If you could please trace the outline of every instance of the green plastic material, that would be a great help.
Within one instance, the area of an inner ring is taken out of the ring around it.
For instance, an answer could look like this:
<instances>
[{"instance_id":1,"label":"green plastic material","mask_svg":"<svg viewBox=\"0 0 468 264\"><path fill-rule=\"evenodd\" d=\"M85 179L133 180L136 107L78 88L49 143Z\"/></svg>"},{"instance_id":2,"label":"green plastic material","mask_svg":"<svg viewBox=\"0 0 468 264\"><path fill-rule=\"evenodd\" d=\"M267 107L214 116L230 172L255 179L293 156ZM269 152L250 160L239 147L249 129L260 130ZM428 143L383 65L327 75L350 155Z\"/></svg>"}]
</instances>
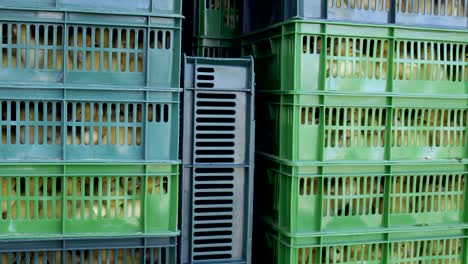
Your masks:
<instances>
[{"instance_id":1,"label":"green plastic material","mask_svg":"<svg viewBox=\"0 0 468 264\"><path fill-rule=\"evenodd\" d=\"M316 237L292 238L270 227L265 233L261 234L261 241L257 245L264 248L258 259L264 263L281 264L303 264L326 263L351 263L355 264L362 263L382 264L433 263L468 263L466 258L467 248L466 230L461 228L448 230L436 229L428 229L420 231L392 233L358 234L335 234Z\"/></svg>"},{"instance_id":2,"label":"green plastic material","mask_svg":"<svg viewBox=\"0 0 468 264\"><path fill-rule=\"evenodd\" d=\"M242 18L241 14L242 6L240 0L190 0L198 2L198 11L196 8L194 16L198 16L198 22L193 25L199 29L193 33L197 36L205 38L224 39L230 39L238 37L241 32L241 22Z\"/></svg>"},{"instance_id":3,"label":"green plastic material","mask_svg":"<svg viewBox=\"0 0 468 264\"><path fill-rule=\"evenodd\" d=\"M1 25L0 32L2 36L0 42L2 61L0 68L0 86L6 86L32 84L45 85L49 87L78 86L89 88L89 85L101 85L110 89L120 87L163 89L180 87L181 18L173 18L100 14L32 11L23 11L0 9ZM19 48L27 48L28 52Z\"/></svg>"},{"instance_id":4,"label":"green plastic material","mask_svg":"<svg viewBox=\"0 0 468 264\"><path fill-rule=\"evenodd\" d=\"M358 160L374 162L379 161L426 161L446 160L466 162L468 157L467 128L468 99L464 98L423 97L387 96L374 96L362 94L284 94L275 94L257 93L257 150L278 156L282 159L305 162L328 161L354 161ZM260 83L261 77L256 79Z\"/></svg>"},{"instance_id":5,"label":"green plastic material","mask_svg":"<svg viewBox=\"0 0 468 264\"><path fill-rule=\"evenodd\" d=\"M96 13L125 14L141 14L163 16L173 16L180 15L181 12L182 0L122 0L118 1L110 0L102 0L98 1L88 0L19 0L12 1L6 0L0 0L0 8L19 8L32 10L51 11L89 12Z\"/></svg>"},{"instance_id":6,"label":"green plastic material","mask_svg":"<svg viewBox=\"0 0 468 264\"><path fill-rule=\"evenodd\" d=\"M79 237L122 236L139 235L168 236L177 234L178 204L179 191L178 178L178 165L165 164L137 165L102 164L96 165L63 165L40 164L36 165L0 165L0 182L2 193L0 200L2 211L2 217L0 221L0 238Z\"/></svg>"},{"instance_id":7,"label":"green plastic material","mask_svg":"<svg viewBox=\"0 0 468 264\"><path fill-rule=\"evenodd\" d=\"M18 161L73 162L174 162L178 161L179 119L179 106L180 94L178 88L174 91L145 91L109 89L99 90L95 85L89 90L72 88L40 89L34 86L30 88L0 88L0 127L0 162Z\"/></svg>"},{"instance_id":8,"label":"green plastic material","mask_svg":"<svg viewBox=\"0 0 468 264\"><path fill-rule=\"evenodd\" d=\"M256 61L257 90L308 91L322 91L380 93L439 95L467 96L468 92L468 61L465 57L467 51L468 31L421 29L414 29L391 26L343 24L328 22L298 21L297 20L280 24L245 36L243 43L243 55L252 54Z\"/></svg>"},{"instance_id":9,"label":"green plastic material","mask_svg":"<svg viewBox=\"0 0 468 264\"><path fill-rule=\"evenodd\" d=\"M240 56L241 50L239 40L210 39L201 38L198 39L198 43L194 49L194 54L199 57L218 58L236 58Z\"/></svg>"},{"instance_id":10,"label":"green plastic material","mask_svg":"<svg viewBox=\"0 0 468 264\"><path fill-rule=\"evenodd\" d=\"M256 187L262 190L256 197L256 208L260 210L259 214L266 216L292 236L308 236L327 233L356 232L426 227L438 227L450 228L468 224L465 210L467 206L464 194L466 193L465 180L467 173L467 165L457 164L432 164L422 163L409 165L365 165L359 164L308 166L286 164L258 155L256 162Z\"/></svg>"}]
</instances>

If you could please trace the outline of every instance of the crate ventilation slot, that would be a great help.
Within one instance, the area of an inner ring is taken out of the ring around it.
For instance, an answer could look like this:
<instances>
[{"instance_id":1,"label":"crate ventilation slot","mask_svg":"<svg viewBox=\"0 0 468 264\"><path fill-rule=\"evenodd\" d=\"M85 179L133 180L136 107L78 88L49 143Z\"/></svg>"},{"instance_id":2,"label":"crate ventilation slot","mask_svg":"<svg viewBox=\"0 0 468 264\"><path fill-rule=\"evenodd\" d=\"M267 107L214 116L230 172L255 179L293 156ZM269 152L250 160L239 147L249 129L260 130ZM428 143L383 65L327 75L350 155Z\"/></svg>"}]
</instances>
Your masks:
<instances>
[{"instance_id":1,"label":"crate ventilation slot","mask_svg":"<svg viewBox=\"0 0 468 264\"><path fill-rule=\"evenodd\" d=\"M235 147L236 115L236 94L225 94L197 93L196 98L195 127L195 139L194 146L195 152L194 157L196 163L228 163L234 161Z\"/></svg>"},{"instance_id":2,"label":"crate ventilation slot","mask_svg":"<svg viewBox=\"0 0 468 264\"><path fill-rule=\"evenodd\" d=\"M233 241L232 236L234 232L233 228L234 194L234 168L197 168L194 172L194 182L193 213L194 219L192 228L193 232L192 240L194 260L207 260L230 259L232 256Z\"/></svg>"}]
</instances>

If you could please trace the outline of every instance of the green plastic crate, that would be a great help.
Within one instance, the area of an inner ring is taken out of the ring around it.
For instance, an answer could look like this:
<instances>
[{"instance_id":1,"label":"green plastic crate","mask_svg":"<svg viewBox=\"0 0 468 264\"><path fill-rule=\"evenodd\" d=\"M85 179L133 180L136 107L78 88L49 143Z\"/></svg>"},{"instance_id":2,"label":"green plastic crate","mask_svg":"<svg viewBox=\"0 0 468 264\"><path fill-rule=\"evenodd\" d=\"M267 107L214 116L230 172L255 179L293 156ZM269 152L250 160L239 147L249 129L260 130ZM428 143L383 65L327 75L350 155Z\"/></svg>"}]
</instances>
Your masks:
<instances>
[{"instance_id":1,"label":"green plastic crate","mask_svg":"<svg viewBox=\"0 0 468 264\"><path fill-rule=\"evenodd\" d=\"M254 244L265 249L259 258L266 263L286 264L291 263L303 264L324 263L328 264L349 263L363 263L382 264L386 263L405 264L432 263L467 263L466 253L467 245L465 230L461 229L451 230L428 230L421 232L409 232L401 233L395 236L391 233L375 234L363 234L324 236L316 238L307 238L297 239L289 237L269 227L263 234L262 240Z\"/></svg>"},{"instance_id":2,"label":"green plastic crate","mask_svg":"<svg viewBox=\"0 0 468 264\"><path fill-rule=\"evenodd\" d=\"M467 224L465 193L465 177L468 170L465 164L430 164L424 163L408 165L370 165L350 164L340 165L336 164L309 166L284 163L259 155L256 161L256 188L263 190L256 197L257 206L263 215L270 218L292 236L307 235L324 233L359 232L372 230L416 228L422 226L442 226L450 228Z\"/></svg>"},{"instance_id":3,"label":"green plastic crate","mask_svg":"<svg viewBox=\"0 0 468 264\"><path fill-rule=\"evenodd\" d=\"M135 236L140 235L167 236L177 235L178 203L179 192L178 177L178 165L166 164L139 165L107 164L85 165L55 165L47 164L23 165L0 165L0 181L2 193L0 200L2 211L0 222L0 239L20 238L69 237Z\"/></svg>"},{"instance_id":4,"label":"green plastic crate","mask_svg":"<svg viewBox=\"0 0 468 264\"><path fill-rule=\"evenodd\" d=\"M14 0L16 1L1 0L0 3L0 8L5 9L18 9L18 8L30 10L57 11L82 12L96 13L125 14L139 14L146 15L173 16L180 15L181 12L182 0L160 0L156 1L146 0L140 0L136 1L132 0L123 0L121 1L107 0L96 1L88 0Z\"/></svg>"},{"instance_id":5,"label":"green plastic crate","mask_svg":"<svg viewBox=\"0 0 468 264\"><path fill-rule=\"evenodd\" d=\"M163 89L180 87L181 18L173 18L82 13L27 11L0 9L1 27L0 51L2 58L0 66L0 85L9 87L13 86L36 85L51 87L85 87L89 90L89 85L100 85L109 89L115 89L119 87L130 87L134 89Z\"/></svg>"},{"instance_id":6,"label":"green plastic crate","mask_svg":"<svg viewBox=\"0 0 468 264\"><path fill-rule=\"evenodd\" d=\"M0 137L0 162L25 162L30 161L59 162L63 161L72 162L96 162L100 161L113 162L174 162L178 161L179 109L180 93L178 89L171 91L159 91L111 90L85 89L47 89L32 87L28 88L0 88Z\"/></svg>"},{"instance_id":7,"label":"green plastic crate","mask_svg":"<svg viewBox=\"0 0 468 264\"><path fill-rule=\"evenodd\" d=\"M200 38L194 46L194 50L193 53L195 56L213 58L235 58L240 57L241 51L240 45L239 41L235 40L211 39Z\"/></svg>"},{"instance_id":8,"label":"green plastic crate","mask_svg":"<svg viewBox=\"0 0 468 264\"><path fill-rule=\"evenodd\" d=\"M256 61L256 73L258 90L305 91L330 91L354 93L359 92L371 93L420 94L427 95L431 94L465 96L468 92L468 60L466 56L468 44L468 31L417 29L389 26L345 24L326 22L300 21L296 20L276 25L243 37L243 55L252 54Z\"/></svg>"},{"instance_id":9,"label":"green plastic crate","mask_svg":"<svg viewBox=\"0 0 468 264\"><path fill-rule=\"evenodd\" d=\"M28 263L34 264L61 263L73 264L98 263L120 264L122 263L131 264L149 263L172 264L176 264L176 237L169 237L129 238L118 237L103 239L79 239L57 240L24 240L0 241L0 263L5 264Z\"/></svg>"},{"instance_id":10,"label":"green plastic crate","mask_svg":"<svg viewBox=\"0 0 468 264\"><path fill-rule=\"evenodd\" d=\"M408 161L433 161L437 160L466 161L468 148L466 137L467 133L468 100L461 98L393 96L375 96L363 94L345 94L327 93L319 94L257 93L257 150L277 156L282 159L305 162L326 161Z\"/></svg>"},{"instance_id":11,"label":"green plastic crate","mask_svg":"<svg viewBox=\"0 0 468 264\"><path fill-rule=\"evenodd\" d=\"M241 16L242 8L242 0L191 0L195 2L194 15L196 20L194 24L194 36L198 37L220 39L230 39L238 37L241 32L242 14Z\"/></svg>"}]
</instances>

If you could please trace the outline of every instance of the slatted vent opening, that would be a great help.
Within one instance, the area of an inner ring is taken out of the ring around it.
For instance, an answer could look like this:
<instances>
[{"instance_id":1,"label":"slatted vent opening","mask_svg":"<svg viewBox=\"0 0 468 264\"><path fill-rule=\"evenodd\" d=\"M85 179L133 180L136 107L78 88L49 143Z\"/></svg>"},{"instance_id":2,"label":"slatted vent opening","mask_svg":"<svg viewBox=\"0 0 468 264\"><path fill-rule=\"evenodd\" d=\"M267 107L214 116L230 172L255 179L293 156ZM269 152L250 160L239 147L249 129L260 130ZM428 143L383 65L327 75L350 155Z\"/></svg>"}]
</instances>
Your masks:
<instances>
[{"instance_id":1,"label":"slatted vent opening","mask_svg":"<svg viewBox=\"0 0 468 264\"><path fill-rule=\"evenodd\" d=\"M234 162L235 148L235 137L236 105L236 94L216 93L217 94L200 92L196 94L195 133L195 163L225 163Z\"/></svg>"},{"instance_id":2,"label":"slatted vent opening","mask_svg":"<svg viewBox=\"0 0 468 264\"><path fill-rule=\"evenodd\" d=\"M232 237L233 233L234 189L234 168L215 168L196 168L194 172L194 186L193 209L194 220L193 223L193 244L194 260L211 260L228 259L232 257L233 240Z\"/></svg>"}]
</instances>

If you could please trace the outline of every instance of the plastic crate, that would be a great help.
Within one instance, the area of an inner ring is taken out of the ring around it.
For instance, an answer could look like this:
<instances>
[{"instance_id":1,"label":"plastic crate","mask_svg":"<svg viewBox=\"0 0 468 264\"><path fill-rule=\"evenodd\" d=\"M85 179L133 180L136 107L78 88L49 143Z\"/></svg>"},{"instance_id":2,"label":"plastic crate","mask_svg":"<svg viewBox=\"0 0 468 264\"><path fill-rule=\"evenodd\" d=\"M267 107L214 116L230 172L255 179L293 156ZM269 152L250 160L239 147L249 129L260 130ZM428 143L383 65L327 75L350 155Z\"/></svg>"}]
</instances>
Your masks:
<instances>
[{"instance_id":1,"label":"plastic crate","mask_svg":"<svg viewBox=\"0 0 468 264\"><path fill-rule=\"evenodd\" d=\"M253 178L254 123L253 102L254 90L253 59L211 59L186 57L184 67L184 91L183 176L181 256L183 263L251 263Z\"/></svg>"},{"instance_id":2,"label":"plastic crate","mask_svg":"<svg viewBox=\"0 0 468 264\"><path fill-rule=\"evenodd\" d=\"M361 161L375 162L382 161L410 161L429 162L442 161L467 162L467 115L468 111L466 98L413 97L401 95L375 96L360 94L325 94L321 95L307 94L272 94L260 93L257 97L257 150L277 156L282 159L301 162L334 161L338 162Z\"/></svg>"},{"instance_id":3,"label":"plastic crate","mask_svg":"<svg viewBox=\"0 0 468 264\"><path fill-rule=\"evenodd\" d=\"M29 263L35 263L39 264L52 263L82 264L89 263L108 263L112 264L123 263L132 264L149 263L172 264L176 264L176 237L146 238L124 238L117 237L110 239L81 239L59 240L19 241L18 240L1 242L0 247L1 264Z\"/></svg>"},{"instance_id":4,"label":"plastic crate","mask_svg":"<svg viewBox=\"0 0 468 264\"><path fill-rule=\"evenodd\" d=\"M240 41L236 40L209 39L205 39L201 38L202 39L198 39L197 44L195 44L193 50L193 54L200 57L213 58L235 58L240 57L241 52Z\"/></svg>"},{"instance_id":5,"label":"plastic crate","mask_svg":"<svg viewBox=\"0 0 468 264\"><path fill-rule=\"evenodd\" d=\"M397 264L418 263L466 263L466 237L463 229L442 231L438 230L427 230L423 232L409 232L401 233L394 237L392 233L377 234L339 235L324 236L317 238L307 238L297 239L286 236L277 231L266 231L261 241L254 244L265 248L260 258L267 263L287 264L291 263L298 264L321 263L331 264L346 263L372 263L376 264L393 263Z\"/></svg>"},{"instance_id":6,"label":"plastic crate","mask_svg":"<svg viewBox=\"0 0 468 264\"><path fill-rule=\"evenodd\" d=\"M0 165L0 177L2 189L0 200L2 211L2 217L0 221L0 238L74 237L83 236L108 236L151 235L168 236L177 234L178 194L178 165L166 164L140 165L122 165L116 164L111 166L107 164L87 165L54 165L48 164L26 165Z\"/></svg>"},{"instance_id":7,"label":"plastic crate","mask_svg":"<svg viewBox=\"0 0 468 264\"><path fill-rule=\"evenodd\" d=\"M144 161L161 162L176 162L178 158L179 110L180 90L168 91L98 90L89 86L89 90L79 89L46 89L33 87L31 88L0 88L0 117L1 136L0 149L0 160L4 162L19 161L23 162L32 161L44 161L48 162L61 161L75 161L140 162Z\"/></svg>"},{"instance_id":8,"label":"plastic crate","mask_svg":"<svg viewBox=\"0 0 468 264\"><path fill-rule=\"evenodd\" d=\"M294 0L254 1L250 0L245 2L243 21L243 32L250 32L257 29L263 28L275 23L297 18L304 19L326 19L332 21L337 21L356 22L374 24L389 24L393 23L411 25L421 25L429 27L454 28L467 28L468 24L467 12L468 2L465 0L445 0L441 1L435 0L318 0L314 1L302 0Z\"/></svg>"},{"instance_id":9,"label":"plastic crate","mask_svg":"<svg viewBox=\"0 0 468 264\"><path fill-rule=\"evenodd\" d=\"M0 0L0 8L5 9L18 9L18 8L30 10L57 11L82 12L96 13L123 14L140 14L168 16L173 16L180 15L181 12L182 0L157 0L159 1L143 0L136 1L130 0L119 1L107 0L98 1L86 0L80 0L76 1L72 0L14 0L16 1Z\"/></svg>"},{"instance_id":10,"label":"plastic crate","mask_svg":"<svg viewBox=\"0 0 468 264\"><path fill-rule=\"evenodd\" d=\"M425 163L406 165L370 165L354 164L310 166L289 164L259 155L256 161L256 187L263 191L256 198L263 215L270 218L292 236L346 232L361 232L388 228L392 230L425 227L440 227L451 228L467 224L465 213L465 177L467 173L466 164L429 164Z\"/></svg>"},{"instance_id":11,"label":"plastic crate","mask_svg":"<svg viewBox=\"0 0 468 264\"><path fill-rule=\"evenodd\" d=\"M468 62L466 58L468 31L399 28L373 25L350 25L322 22L300 21L290 21L244 37L243 45L243 55L252 54L256 60L257 90L308 91L321 91L382 93L386 92L429 95L436 94L443 96L452 95L467 96L466 84L468 80Z\"/></svg>"},{"instance_id":12,"label":"plastic crate","mask_svg":"<svg viewBox=\"0 0 468 264\"><path fill-rule=\"evenodd\" d=\"M14 10L0 9L2 38L0 42L2 60L0 71L0 86L43 85L50 87L102 85L112 90L120 86L157 89L173 87L180 88L181 18L174 18L76 13Z\"/></svg>"},{"instance_id":13,"label":"plastic crate","mask_svg":"<svg viewBox=\"0 0 468 264\"><path fill-rule=\"evenodd\" d=\"M243 1L239 0L192 0L196 3L194 8L196 21L193 25L194 27L194 36L198 37L220 39L230 39L238 37L241 33L242 11L242 5Z\"/></svg>"}]
</instances>

